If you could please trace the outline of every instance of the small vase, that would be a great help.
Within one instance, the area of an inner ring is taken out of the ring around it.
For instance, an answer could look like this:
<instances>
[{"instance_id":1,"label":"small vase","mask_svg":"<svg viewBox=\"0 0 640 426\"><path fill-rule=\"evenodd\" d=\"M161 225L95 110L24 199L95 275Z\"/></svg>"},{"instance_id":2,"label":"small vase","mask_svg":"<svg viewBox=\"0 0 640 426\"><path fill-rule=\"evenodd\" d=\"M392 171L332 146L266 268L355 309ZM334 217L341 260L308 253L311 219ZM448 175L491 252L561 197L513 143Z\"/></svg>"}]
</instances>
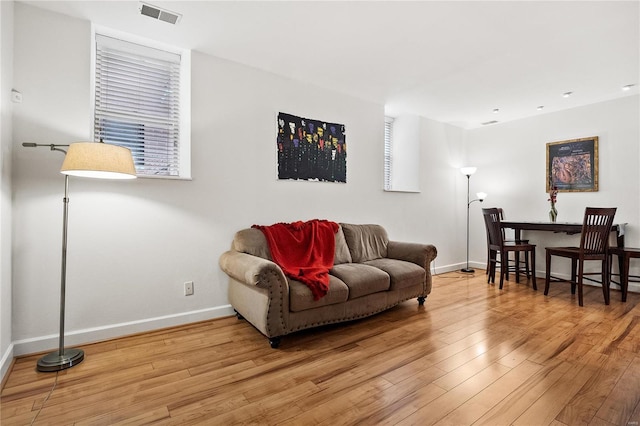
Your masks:
<instances>
[{"instance_id":1,"label":"small vase","mask_svg":"<svg viewBox=\"0 0 640 426\"><path fill-rule=\"evenodd\" d=\"M551 223L555 223L557 218L557 211L554 204L553 206L552 204L551 209L549 212L549 218Z\"/></svg>"}]
</instances>

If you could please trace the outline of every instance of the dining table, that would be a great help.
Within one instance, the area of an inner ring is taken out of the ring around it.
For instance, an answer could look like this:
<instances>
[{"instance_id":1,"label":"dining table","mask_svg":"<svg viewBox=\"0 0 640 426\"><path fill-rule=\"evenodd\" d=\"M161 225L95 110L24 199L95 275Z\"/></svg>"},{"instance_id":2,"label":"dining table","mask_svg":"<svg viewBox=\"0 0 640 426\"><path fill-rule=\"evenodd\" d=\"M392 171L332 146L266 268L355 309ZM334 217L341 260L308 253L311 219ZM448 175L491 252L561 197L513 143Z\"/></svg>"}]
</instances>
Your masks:
<instances>
[{"instance_id":1,"label":"dining table","mask_svg":"<svg viewBox=\"0 0 640 426\"><path fill-rule=\"evenodd\" d=\"M516 240L522 240L522 231L545 231L557 233L564 233L570 235L581 233L583 224L580 222L561 222L527 221L512 221L506 220L501 222L502 228L510 229L514 229L514 235ZM625 222L620 224L613 224L610 231L616 233L616 242L618 247L624 247Z\"/></svg>"},{"instance_id":2,"label":"dining table","mask_svg":"<svg viewBox=\"0 0 640 426\"><path fill-rule=\"evenodd\" d=\"M577 222L521 221L502 221L500 226L504 229L513 229L515 240L522 240L522 231L544 231L558 233L564 233L568 235L581 234L583 223ZM617 247L625 247L625 227L626 223L612 224L611 231L616 233L616 241ZM618 256L619 271L623 271L623 256Z\"/></svg>"}]
</instances>

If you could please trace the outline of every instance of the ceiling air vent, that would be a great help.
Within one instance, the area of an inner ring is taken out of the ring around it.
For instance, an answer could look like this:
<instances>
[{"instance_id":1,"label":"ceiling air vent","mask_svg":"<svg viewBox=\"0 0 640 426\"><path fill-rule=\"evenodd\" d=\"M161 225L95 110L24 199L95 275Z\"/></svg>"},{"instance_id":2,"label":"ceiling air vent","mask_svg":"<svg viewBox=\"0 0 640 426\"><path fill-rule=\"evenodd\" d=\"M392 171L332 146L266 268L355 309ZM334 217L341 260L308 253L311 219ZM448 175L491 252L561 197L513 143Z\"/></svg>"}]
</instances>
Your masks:
<instances>
[{"instance_id":1,"label":"ceiling air vent","mask_svg":"<svg viewBox=\"0 0 640 426\"><path fill-rule=\"evenodd\" d=\"M145 3L140 3L140 14L159 20L173 24L175 24L181 19L182 15Z\"/></svg>"},{"instance_id":2,"label":"ceiling air vent","mask_svg":"<svg viewBox=\"0 0 640 426\"><path fill-rule=\"evenodd\" d=\"M496 120L491 120L493 121L489 121L481 123L483 125L490 125L498 123L498 121Z\"/></svg>"}]
</instances>

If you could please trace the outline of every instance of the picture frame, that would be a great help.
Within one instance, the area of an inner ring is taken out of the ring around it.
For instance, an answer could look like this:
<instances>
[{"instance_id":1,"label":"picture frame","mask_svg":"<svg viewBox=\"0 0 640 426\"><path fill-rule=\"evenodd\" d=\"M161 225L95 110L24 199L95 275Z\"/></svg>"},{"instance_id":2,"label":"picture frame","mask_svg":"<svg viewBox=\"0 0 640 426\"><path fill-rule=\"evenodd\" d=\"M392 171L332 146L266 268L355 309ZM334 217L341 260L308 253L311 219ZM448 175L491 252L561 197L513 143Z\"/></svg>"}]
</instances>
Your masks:
<instances>
[{"instance_id":1,"label":"picture frame","mask_svg":"<svg viewBox=\"0 0 640 426\"><path fill-rule=\"evenodd\" d=\"M555 187L558 192L598 192L598 136L546 143L546 193Z\"/></svg>"},{"instance_id":2,"label":"picture frame","mask_svg":"<svg viewBox=\"0 0 640 426\"><path fill-rule=\"evenodd\" d=\"M347 149L345 125L321 120L307 118L285 113L279 111L277 119L278 128L276 141L277 163L277 176L279 180L302 180L320 182L329 182L346 183L347 161Z\"/></svg>"}]
</instances>

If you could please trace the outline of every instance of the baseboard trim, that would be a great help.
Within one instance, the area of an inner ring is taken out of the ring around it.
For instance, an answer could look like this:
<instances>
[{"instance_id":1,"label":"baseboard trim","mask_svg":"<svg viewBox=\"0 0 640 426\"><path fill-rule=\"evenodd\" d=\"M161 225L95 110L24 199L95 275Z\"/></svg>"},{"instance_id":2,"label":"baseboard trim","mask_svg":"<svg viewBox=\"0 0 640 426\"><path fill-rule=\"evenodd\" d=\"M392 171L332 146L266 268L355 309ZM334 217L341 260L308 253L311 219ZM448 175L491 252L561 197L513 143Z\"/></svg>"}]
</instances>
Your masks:
<instances>
[{"instance_id":1,"label":"baseboard trim","mask_svg":"<svg viewBox=\"0 0 640 426\"><path fill-rule=\"evenodd\" d=\"M451 272L462 271L460 270L467 267L466 262L460 263L436 267L432 267L431 271L433 275L436 275ZM485 265L479 263L469 262L469 267L476 269L481 269L484 274Z\"/></svg>"},{"instance_id":2,"label":"baseboard trim","mask_svg":"<svg viewBox=\"0 0 640 426\"><path fill-rule=\"evenodd\" d=\"M14 345L15 344L11 343L5 352L0 360L0 389L4 388L4 381L6 374L9 370L12 364L14 357Z\"/></svg>"},{"instance_id":3,"label":"baseboard trim","mask_svg":"<svg viewBox=\"0 0 640 426\"><path fill-rule=\"evenodd\" d=\"M65 347L82 345L149 331L233 315L233 309L230 304L222 306L146 319L65 332ZM15 341L11 344L12 354L4 354L10 364L12 357L49 351L57 349L59 336L56 334ZM5 358L3 357L3 363L2 368L4 368Z\"/></svg>"}]
</instances>

